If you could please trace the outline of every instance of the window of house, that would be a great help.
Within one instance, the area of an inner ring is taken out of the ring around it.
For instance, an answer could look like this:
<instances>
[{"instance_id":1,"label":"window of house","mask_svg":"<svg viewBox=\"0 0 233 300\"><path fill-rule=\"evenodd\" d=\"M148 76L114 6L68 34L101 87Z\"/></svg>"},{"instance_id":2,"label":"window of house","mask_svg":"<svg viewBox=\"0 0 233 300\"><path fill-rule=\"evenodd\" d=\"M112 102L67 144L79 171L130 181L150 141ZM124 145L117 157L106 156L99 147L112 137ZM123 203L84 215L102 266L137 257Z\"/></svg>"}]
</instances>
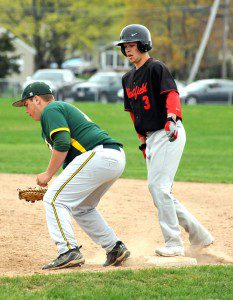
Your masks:
<instances>
[{"instance_id":1,"label":"window of house","mask_svg":"<svg viewBox=\"0 0 233 300\"><path fill-rule=\"evenodd\" d=\"M128 60L121 55L118 50L107 50L103 52L102 51L100 60L102 68L106 68L121 69L125 69L129 68L129 64Z\"/></svg>"},{"instance_id":2,"label":"window of house","mask_svg":"<svg viewBox=\"0 0 233 300\"><path fill-rule=\"evenodd\" d=\"M113 66L113 60L114 62L113 53L111 52L107 52L106 55L106 65L109 66Z\"/></svg>"},{"instance_id":3,"label":"window of house","mask_svg":"<svg viewBox=\"0 0 233 300\"><path fill-rule=\"evenodd\" d=\"M124 63L122 55L121 55L117 53L117 66L124 66Z\"/></svg>"}]
</instances>

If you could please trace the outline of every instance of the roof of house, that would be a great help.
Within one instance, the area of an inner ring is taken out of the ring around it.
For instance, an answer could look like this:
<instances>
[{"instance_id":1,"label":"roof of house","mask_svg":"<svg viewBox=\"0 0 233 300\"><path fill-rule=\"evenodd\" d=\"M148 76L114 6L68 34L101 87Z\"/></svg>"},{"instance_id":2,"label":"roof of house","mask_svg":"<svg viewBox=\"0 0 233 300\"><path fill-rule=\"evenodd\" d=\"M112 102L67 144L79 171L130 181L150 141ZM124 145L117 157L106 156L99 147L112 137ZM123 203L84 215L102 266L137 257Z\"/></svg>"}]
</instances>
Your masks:
<instances>
[{"instance_id":1,"label":"roof of house","mask_svg":"<svg viewBox=\"0 0 233 300\"><path fill-rule=\"evenodd\" d=\"M35 55L36 53L36 52L35 48L32 47L27 44L22 40L14 36L15 35L3 27L1 25L0 27L0 34L3 33L9 32L9 34L11 37L15 37L14 42L16 45L20 46L29 52Z\"/></svg>"}]
</instances>

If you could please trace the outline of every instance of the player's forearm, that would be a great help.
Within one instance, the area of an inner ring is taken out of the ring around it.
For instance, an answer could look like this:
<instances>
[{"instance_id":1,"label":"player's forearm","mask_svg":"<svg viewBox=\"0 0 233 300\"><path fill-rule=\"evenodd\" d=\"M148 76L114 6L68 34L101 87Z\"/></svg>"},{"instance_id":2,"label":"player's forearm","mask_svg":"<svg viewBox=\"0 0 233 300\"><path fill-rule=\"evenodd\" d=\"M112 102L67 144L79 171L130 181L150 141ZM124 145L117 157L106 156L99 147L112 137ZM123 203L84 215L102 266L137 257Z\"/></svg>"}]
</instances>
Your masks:
<instances>
[{"instance_id":1,"label":"player's forearm","mask_svg":"<svg viewBox=\"0 0 233 300\"><path fill-rule=\"evenodd\" d=\"M46 172L51 178L54 176L59 169L63 163L67 155L68 151L64 152L56 151L58 150L53 149L51 158L48 166Z\"/></svg>"},{"instance_id":2,"label":"player's forearm","mask_svg":"<svg viewBox=\"0 0 233 300\"><path fill-rule=\"evenodd\" d=\"M176 117L182 118L182 110L181 106L180 99L178 92L174 91L171 91L171 92L167 94L166 100L167 116L168 117L173 117L175 121L176 119Z\"/></svg>"}]
</instances>

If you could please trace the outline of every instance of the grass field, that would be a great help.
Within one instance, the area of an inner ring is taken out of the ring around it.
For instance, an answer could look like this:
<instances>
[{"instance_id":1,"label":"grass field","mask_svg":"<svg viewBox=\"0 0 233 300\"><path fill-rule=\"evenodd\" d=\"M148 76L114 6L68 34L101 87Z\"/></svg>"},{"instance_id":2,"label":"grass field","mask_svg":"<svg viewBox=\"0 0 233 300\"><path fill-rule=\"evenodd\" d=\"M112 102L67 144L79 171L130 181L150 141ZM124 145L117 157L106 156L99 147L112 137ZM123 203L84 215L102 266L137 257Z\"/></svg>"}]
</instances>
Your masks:
<instances>
[{"instance_id":1,"label":"grass field","mask_svg":"<svg viewBox=\"0 0 233 300\"><path fill-rule=\"evenodd\" d=\"M184 121L187 137L187 142L180 166L176 178L177 181L215 182L224 182L228 183L233 182L233 128L232 124L233 114L233 106L199 106L183 106ZM43 171L46 167L50 157L48 149L41 139L40 124L26 115L24 108L15 108L11 106L11 100L0 99L0 115L1 119L0 136L1 137L0 144L1 149L0 156L0 172L9 173L38 173ZM139 178L146 179L146 168L144 159L138 148L138 140L128 113L124 112L121 104L109 104L81 103L77 106L113 137L117 139L123 143L127 158L127 165L122 177L129 178Z\"/></svg>"},{"instance_id":2,"label":"grass field","mask_svg":"<svg viewBox=\"0 0 233 300\"><path fill-rule=\"evenodd\" d=\"M68 274L54 275L39 275L24 277L0 277L0 299L148 299L233 299L233 266L204 266L202 267L195 267L171 269L149 269L145 270L86 273L74 272ZM176 179L182 181L215 182L233 183L233 129L232 125L233 113L233 107L225 106L198 106L190 107L184 105L184 123L187 135L187 143ZM46 167L50 156L50 152L41 139L40 124L35 122L25 114L24 108L12 108L10 100L0 99L0 118L1 122L0 133L0 173L35 173L42 172ZM98 124L111 135L123 143L127 158L127 167L122 177L129 178L146 178L146 171L145 162L138 148L138 140L129 117L122 109L122 105L85 103L79 103L79 108L88 115Z\"/></svg>"},{"instance_id":3,"label":"grass field","mask_svg":"<svg viewBox=\"0 0 233 300\"><path fill-rule=\"evenodd\" d=\"M129 270L121 271L86 273L73 272L65 275L57 275L43 276L39 275L27 277L5 278L0 278L0 299L77 299L176 299L233 299L232 283L233 279L233 268L220 266L205 267L195 267L175 269L150 269L134 271Z\"/></svg>"}]
</instances>

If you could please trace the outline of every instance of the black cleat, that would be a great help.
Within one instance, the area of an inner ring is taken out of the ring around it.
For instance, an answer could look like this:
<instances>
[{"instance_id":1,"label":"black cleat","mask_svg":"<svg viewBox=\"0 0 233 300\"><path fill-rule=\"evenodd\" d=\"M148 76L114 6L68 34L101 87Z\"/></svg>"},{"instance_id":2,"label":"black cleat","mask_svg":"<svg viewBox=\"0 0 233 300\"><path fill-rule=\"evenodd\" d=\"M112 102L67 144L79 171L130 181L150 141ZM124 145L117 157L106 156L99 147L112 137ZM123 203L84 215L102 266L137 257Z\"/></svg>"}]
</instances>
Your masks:
<instances>
[{"instance_id":1,"label":"black cleat","mask_svg":"<svg viewBox=\"0 0 233 300\"><path fill-rule=\"evenodd\" d=\"M118 266L130 256L130 252L126 247L121 241L118 241L113 249L108 253L107 254L107 259L103 265L104 267L109 266Z\"/></svg>"},{"instance_id":2,"label":"black cleat","mask_svg":"<svg viewBox=\"0 0 233 300\"><path fill-rule=\"evenodd\" d=\"M68 267L72 267L81 266L83 263L84 265L85 260L83 256L78 247L73 249L72 249L62 254L61 254L54 260L50 263L42 267L43 270L52 269L56 269Z\"/></svg>"}]
</instances>

